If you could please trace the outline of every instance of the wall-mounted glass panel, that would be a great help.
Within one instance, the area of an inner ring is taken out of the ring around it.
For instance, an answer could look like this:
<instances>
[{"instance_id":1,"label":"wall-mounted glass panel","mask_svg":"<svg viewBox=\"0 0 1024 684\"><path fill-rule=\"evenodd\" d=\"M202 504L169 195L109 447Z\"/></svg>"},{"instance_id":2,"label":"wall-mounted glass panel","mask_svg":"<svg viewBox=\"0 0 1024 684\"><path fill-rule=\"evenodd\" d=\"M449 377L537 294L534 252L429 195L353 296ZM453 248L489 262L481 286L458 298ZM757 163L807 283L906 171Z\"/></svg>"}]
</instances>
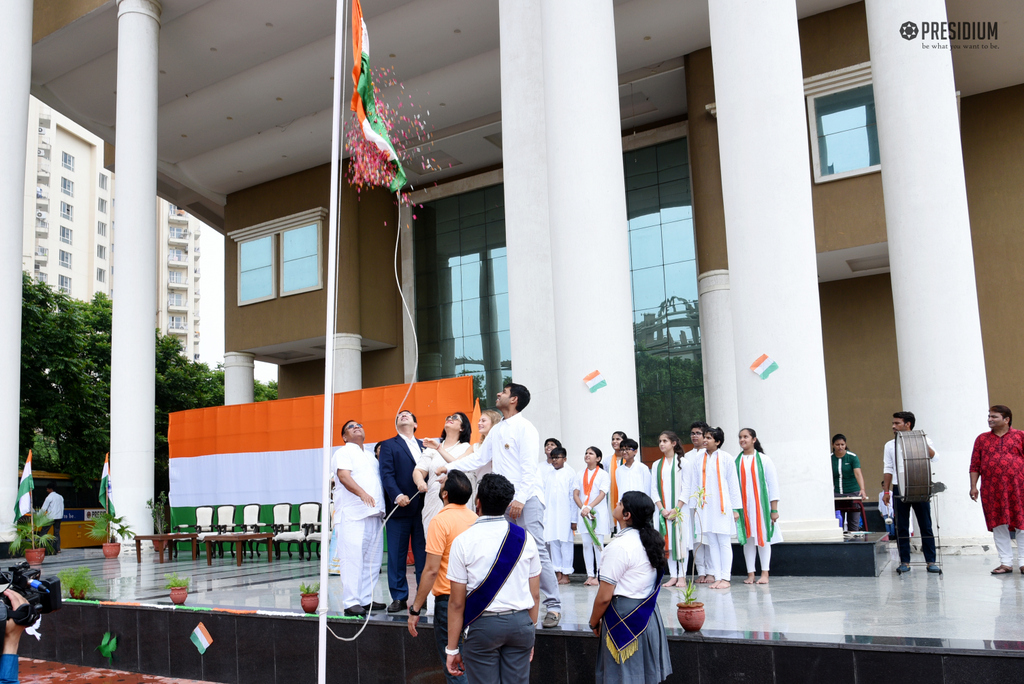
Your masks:
<instances>
[{"instance_id":1,"label":"wall-mounted glass panel","mask_svg":"<svg viewBox=\"0 0 1024 684\"><path fill-rule=\"evenodd\" d=\"M872 84L814 98L813 103L815 118L820 177L824 177L879 165L880 161Z\"/></svg>"},{"instance_id":2,"label":"wall-mounted glass panel","mask_svg":"<svg viewBox=\"0 0 1024 684\"><path fill-rule=\"evenodd\" d=\"M318 288L320 284L319 251L319 233L317 223L281 232L282 252L282 278L281 293L285 294Z\"/></svg>"},{"instance_id":3,"label":"wall-mounted glass panel","mask_svg":"<svg viewBox=\"0 0 1024 684\"><path fill-rule=\"evenodd\" d=\"M273 251L273 235L239 244L239 304L274 297Z\"/></svg>"}]
</instances>

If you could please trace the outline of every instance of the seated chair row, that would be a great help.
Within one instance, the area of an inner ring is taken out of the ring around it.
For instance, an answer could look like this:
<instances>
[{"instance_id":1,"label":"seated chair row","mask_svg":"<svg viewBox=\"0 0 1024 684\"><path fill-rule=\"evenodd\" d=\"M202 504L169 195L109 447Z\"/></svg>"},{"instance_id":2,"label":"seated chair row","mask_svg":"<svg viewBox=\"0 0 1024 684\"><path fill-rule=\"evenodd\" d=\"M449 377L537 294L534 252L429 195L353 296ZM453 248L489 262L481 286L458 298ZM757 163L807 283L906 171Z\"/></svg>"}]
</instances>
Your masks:
<instances>
[{"instance_id":1,"label":"seated chair row","mask_svg":"<svg viewBox=\"0 0 1024 684\"><path fill-rule=\"evenodd\" d=\"M319 559L321 542L321 504L316 502L299 503L299 523L291 522L292 503L284 503L273 505L273 524L259 521L260 504L248 504L243 507L241 524L235 522L236 505L202 506L196 507L196 523L177 525L177 532L197 532L199 543L224 534L272 533L276 556L280 558L281 545L284 544L289 556L292 557L291 545L297 543L300 561L306 554L311 560L313 543L317 544L317 554ZM251 558L254 548L259 557L258 545L246 542ZM223 545L218 543L219 555L223 558ZM216 512L217 523L212 522ZM232 556L234 551L231 545Z\"/></svg>"}]
</instances>

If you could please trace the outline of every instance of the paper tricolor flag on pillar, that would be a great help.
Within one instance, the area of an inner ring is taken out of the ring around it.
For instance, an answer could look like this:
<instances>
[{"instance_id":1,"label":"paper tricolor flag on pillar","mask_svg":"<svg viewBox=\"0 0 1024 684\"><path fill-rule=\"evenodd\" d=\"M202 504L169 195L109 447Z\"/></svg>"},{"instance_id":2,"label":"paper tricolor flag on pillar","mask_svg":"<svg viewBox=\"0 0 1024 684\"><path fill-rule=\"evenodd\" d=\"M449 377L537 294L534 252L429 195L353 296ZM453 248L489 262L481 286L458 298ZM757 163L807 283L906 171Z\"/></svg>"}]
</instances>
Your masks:
<instances>
[{"instance_id":1,"label":"paper tricolor flag on pillar","mask_svg":"<svg viewBox=\"0 0 1024 684\"><path fill-rule=\"evenodd\" d=\"M760 355L749 368L763 379L767 379L768 376L779 368L778 364L766 354Z\"/></svg>"},{"instance_id":2,"label":"paper tricolor flag on pillar","mask_svg":"<svg viewBox=\"0 0 1024 684\"><path fill-rule=\"evenodd\" d=\"M608 386L602 374L597 369L584 377L584 382L592 394L599 389Z\"/></svg>"},{"instance_id":3,"label":"paper tricolor flag on pillar","mask_svg":"<svg viewBox=\"0 0 1024 684\"><path fill-rule=\"evenodd\" d=\"M363 18L359 0L352 0L352 20L354 63L352 74L354 86L351 107L359 121L364 137L386 155L388 162L394 164L395 176L390 185L390 192L397 192L406 184L406 177L396 151L388 136L387 128L378 111L375 100L375 90L369 64L369 46L368 31Z\"/></svg>"},{"instance_id":4,"label":"paper tricolor flag on pillar","mask_svg":"<svg viewBox=\"0 0 1024 684\"><path fill-rule=\"evenodd\" d=\"M212 638L202 622L200 622L192 633L190 639L196 646L200 654L204 654L207 649L212 643Z\"/></svg>"},{"instance_id":5,"label":"paper tricolor flag on pillar","mask_svg":"<svg viewBox=\"0 0 1024 684\"><path fill-rule=\"evenodd\" d=\"M30 450L22 471L14 512L14 517L15 523L22 515L28 515L32 513L32 493L34 486L31 461L32 461L32 452Z\"/></svg>"}]
</instances>

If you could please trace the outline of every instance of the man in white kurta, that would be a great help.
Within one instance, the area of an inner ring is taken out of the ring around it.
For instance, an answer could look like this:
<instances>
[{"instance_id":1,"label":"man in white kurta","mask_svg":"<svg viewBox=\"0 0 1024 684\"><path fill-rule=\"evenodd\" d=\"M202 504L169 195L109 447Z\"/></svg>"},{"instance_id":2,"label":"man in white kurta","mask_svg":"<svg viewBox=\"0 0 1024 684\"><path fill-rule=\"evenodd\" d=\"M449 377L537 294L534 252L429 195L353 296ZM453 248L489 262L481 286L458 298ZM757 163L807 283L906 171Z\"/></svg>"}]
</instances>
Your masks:
<instances>
[{"instance_id":1,"label":"man in white kurta","mask_svg":"<svg viewBox=\"0 0 1024 684\"><path fill-rule=\"evenodd\" d=\"M347 443L334 454L332 468L335 479L335 516L332 522L337 540L338 558L343 585L343 605L345 615L363 617L373 607L372 598L373 587L380 571L383 552L381 529L384 515L383 494L378 465L374 456L363 449L365 435L362 425L354 421L347 421L342 428L342 437Z\"/></svg>"},{"instance_id":2,"label":"man in white kurta","mask_svg":"<svg viewBox=\"0 0 1024 684\"><path fill-rule=\"evenodd\" d=\"M577 522L577 509L572 498L572 489L576 474L574 470L566 464L566 453L563 448L557 447L550 453L551 467L545 474L545 540L559 584L569 584L568 576L573 573L574 539L573 533Z\"/></svg>"},{"instance_id":3,"label":"man in white kurta","mask_svg":"<svg viewBox=\"0 0 1024 684\"><path fill-rule=\"evenodd\" d=\"M620 449L623 455L623 461L616 469L615 476L619 501L627 491L639 491L649 496L651 492L651 470L637 457L639 447L635 440L627 439L620 444Z\"/></svg>"},{"instance_id":4,"label":"man in white kurta","mask_svg":"<svg viewBox=\"0 0 1024 684\"><path fill-rule=\"evenodd\" d=\"M727 588L731 574L732 558L731 538L736 532L736 523L742 504L734 458L718 448L722 441L719 428L714 428L707 433L705 441L706 450L696 474L697 485L705 491L704 505L699 508L700 521L698 533L702 543L708 545L708 575L716 579L711 588Z\"/></svg>"},{"instance_id":5,"label":"man in white kurta","mask_svg":"<svg viewBox=\"0 0 1024 684\"><path fill-rule=\"evenodd\" d=\"M697 524L696 515L697 501L694 495L699 488L696 477L701 462L705 453L704 445L704 430L708 428L707 424L702 421L691 423L690 438L693 448L688 452L684 453L684 460L690 463L693 475L693 486L687 499L680 503L688 506L691 538L694 555L694 563L698 582L704 582L707 576L706 547L697 537Z\"/></svg>"}]
</instances>

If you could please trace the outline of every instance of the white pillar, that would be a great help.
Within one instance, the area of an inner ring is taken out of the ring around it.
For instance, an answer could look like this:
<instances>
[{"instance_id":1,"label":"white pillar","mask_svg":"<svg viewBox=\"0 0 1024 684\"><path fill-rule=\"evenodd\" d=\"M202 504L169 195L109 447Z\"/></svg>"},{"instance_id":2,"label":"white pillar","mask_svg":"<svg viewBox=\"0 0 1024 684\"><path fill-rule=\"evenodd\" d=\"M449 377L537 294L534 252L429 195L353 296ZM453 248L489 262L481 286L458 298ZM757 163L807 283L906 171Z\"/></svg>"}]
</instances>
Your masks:
<instances>
[{"instance_id":1,"label":"white pillar","mask_svg":"<svg viewBox=\"0 0 1024 684\"><path fill-rule=\"evenodd\" d=\"M726 434L726 441L722 447L734 454L738 447L737 434L740 427L738 415L736 373L729 271L724 269L717 269L701 273L698 277L698 288L701 343L706 395L705 411L709 425L722 427Z\"/></svg>"},{"instance_id":2,"label":"white pillar","mask_svg":"<svg viewBox=\"0 0 1024 684\"><path fill-rule=\"evenodd\" d=\"M904 410L915 412L919 428L930 434L940 456L934 463L934 477L949 487L940 497L943 544L988 535L980 509L969 500L966 473L975 437L986 430L988 397L957 107L950 49L922 50L923 40L903 40L899 28L908 18L946 21L946 8L944 0L910 0L898 3L867 1L866 8L878 131L903 405L879 416L878 421L888 421L891 411Z\"/></svg>"},{"instance_id":3,"label":"white pillar","mask_svg":"<svg viewBox=\"0 0 1024 684\"><path fill-rule=\"evenodd\" d=\"M562 436L559 397L559 385L554 297L552 290L551 243L549 227L548 183L544 106L542 37L536 26L541 0L499 0L503 166L508 280L512 285L509 289L509 312L512 355L512 378L531 390L530 418L543 438ZM582 463L583 448L570 449L570 461ZM494 406L494 397L487 397L485 405Z\"/></svg>"},{"instance_id":4,"label":"white pillar","mask_svg":"<svg viewBox=\"0 0 1024 684\"><path fill-rule=\"evenodd\" d=\"M33 9L33 0L14 0L4 7L4 20L0 24L0 90L3 96L0 100L0 261L0 320L6 322L0 336L0 368L4 369L5 382L0 383L0 483L0 524L11 523L18 485L21 338L22 302L22 252L25 188L25 156L28 144L27 133L29 106Z\"/></svg>"},{"instance_id":5,"label":"white pillar","mask_svg":"<svg viewBox=\"0 0 1024 684\"><path fill-rule=\"evenodd\" d=\"M335 355L334 372L334 383L333 388L335 393L344 392L362 389L361 356L361 335L348 333L337 333L334 337L334 351Z\"/></svg>"},{"instance_id":6,"label":"white pillar","mask_svg":"<svg viewBox=\"0 0 1024 684\"><path fill-rule=\"evenodd\" d=\"M156 202L158 42L161 6L157 0L118 0L117 102L116 106L117 238L119 254L131 256L118 260L118 289L113 305L111 383L111 478L114 485L113 501L137 534L150 534L153 523L144 503L153 496L154 472L155 338L153 327L157 252Z\"/></svg>"},{"instance_id":7,"label":"white pillar","mask_svg":"<svg viewBox=\"0 0 1024 684\"><path fill-rule=\"evenodd\" d=\"M828 417L808 157L808 133L803 91L800 43L794 1L710 0L709 7L724 205L730 272L739 421L756 430L778 466L781 490L780 523L788 541L838 539L841 533L835 521L831 476L825 455L829 446ZM760 354L768 354L781 368L764 381L748 369Z\"/></svg>"},{"instance_id":8,"label":"white pillar","mask_svg":"<svg viewBox=\"0 0 1024 684\"><path fill-rule=\"evenodd\" d=\"M574 456L591 444L605 445L614 429L636 434L638 429L633 324L614 21L613 0L566 0L542 3L543 67L547 147L552 276L563 443ZM601 371L609 385L591 395L584 383L584 376L595 370ZM511 289L522 285L510 279Z\"/></svg>"},{"instance_id":9,"label":"white pillar","mask_svg":"<svg viewBox=\"0 0 1024 684\"><path fill-rule=\"evenodd\" d=\"M242 352L225 352L224 357L224 405L232 405L250 403L254 403L254 354Z\"/></svg>"}]
</instances>

